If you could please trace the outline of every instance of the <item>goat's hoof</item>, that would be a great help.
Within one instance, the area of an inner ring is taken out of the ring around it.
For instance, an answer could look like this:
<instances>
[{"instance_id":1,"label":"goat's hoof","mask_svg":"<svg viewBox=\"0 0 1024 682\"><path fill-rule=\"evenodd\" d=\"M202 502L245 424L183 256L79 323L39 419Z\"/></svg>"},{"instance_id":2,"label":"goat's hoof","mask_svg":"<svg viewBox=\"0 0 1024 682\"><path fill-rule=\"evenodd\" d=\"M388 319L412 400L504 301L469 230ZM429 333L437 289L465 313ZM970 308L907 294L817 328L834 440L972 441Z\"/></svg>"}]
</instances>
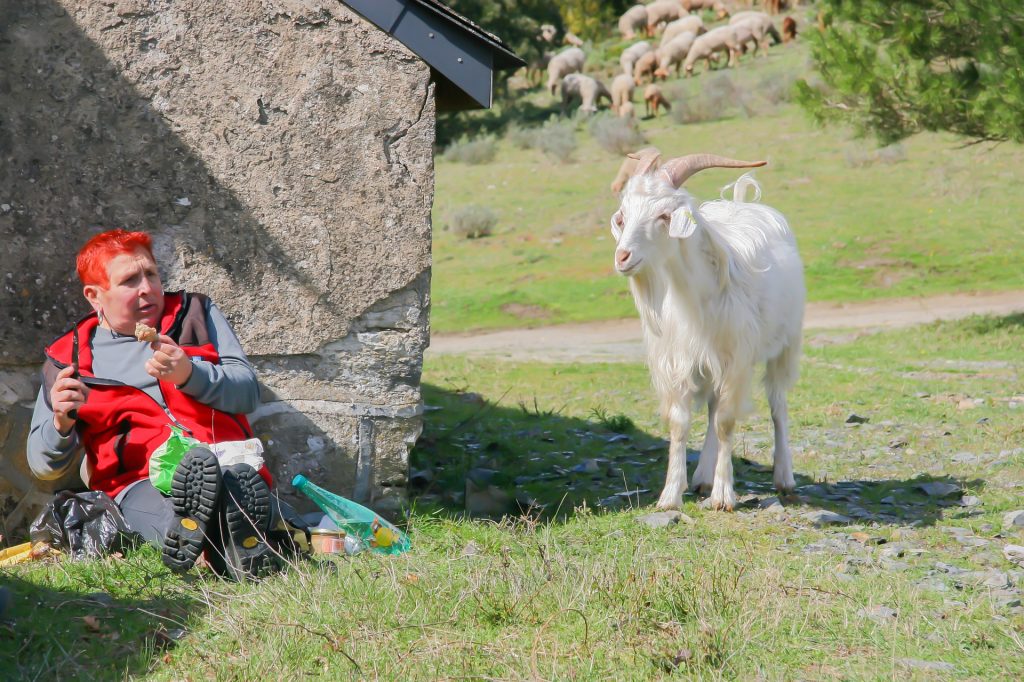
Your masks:
<instances>
[{"instance_id":1,"label":"goat's hoof","mask_svg":"<svg viewBox=\"0 0 1024 682\"><path fill-rule=\"evenodd\" d=\"M735 493L732 489L726 489L720 488L716 490L712 490L711 496L708 498L707 503L710 508L714 510L731 512L736 508L737 500Z\"/></svg>"},{"instance_id":2,"label":"goat's hoof","mask_svg":"<svg viewBox=\"0 0 1024 682\"><path fill-rule=\"evenodd\" d=\"M701 495L706 496L710 494L712 489L712 483L708 482L707 483L703 482L695 482L691 485L690 490L696 492Z\"/></svg>"},{"instance_id":3,"label":"goat's hoof","mask_svg":"<svg viewBox=\"0 0 1024 682\"><path fill-rule=\"evenodd\" d=\"M735 503L731 504L725 500L716 500L710 497L703 500L700 504L700 508L716 511L723 511L732 512L734 509Z\"/></svg>"},{"instance_id":4,"label":"goat's hoof","mask_svg":"<svg viewBox=\"0 0 1024 682\"><path fill-rule=\"evenodd\" d=\"M781 476L774 479L774 488L781 494L787 495L792 494L795 489L796 485L794 478L791 474L788 476Z\"/></svg>"}]
</instances>

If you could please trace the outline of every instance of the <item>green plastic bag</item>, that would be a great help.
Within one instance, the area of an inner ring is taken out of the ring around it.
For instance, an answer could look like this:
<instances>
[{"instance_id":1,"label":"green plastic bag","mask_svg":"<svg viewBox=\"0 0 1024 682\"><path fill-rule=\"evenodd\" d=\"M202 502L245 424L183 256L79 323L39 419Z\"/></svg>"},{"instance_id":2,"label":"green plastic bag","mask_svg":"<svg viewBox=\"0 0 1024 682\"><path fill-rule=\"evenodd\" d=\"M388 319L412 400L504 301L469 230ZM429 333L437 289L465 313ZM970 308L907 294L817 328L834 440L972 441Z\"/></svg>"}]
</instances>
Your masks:
<instances>
[{"instance_id":1,"label":"green plastic bag","mask_svg":"<svg viewBox=\"0 0 1024 682\"><path fill-rule=\"evenodd\" d=\"M193 447L199 445L205 445L201 441L185 436L183 431L177 426L169 425L172 433L168 440L159 446L150 457L149 468L149 477L154 487L165 494L170 494L172 478L175 470L186 452Z\"/></svg>"}]
</instances>

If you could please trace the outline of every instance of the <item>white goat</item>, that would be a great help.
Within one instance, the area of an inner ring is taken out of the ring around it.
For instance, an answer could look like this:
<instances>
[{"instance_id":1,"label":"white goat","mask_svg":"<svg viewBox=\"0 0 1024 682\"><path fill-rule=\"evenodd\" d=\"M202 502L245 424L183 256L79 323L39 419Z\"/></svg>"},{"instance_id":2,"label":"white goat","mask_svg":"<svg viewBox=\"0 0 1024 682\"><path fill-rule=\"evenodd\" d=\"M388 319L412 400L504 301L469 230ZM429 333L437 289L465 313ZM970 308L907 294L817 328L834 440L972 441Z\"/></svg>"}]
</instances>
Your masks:
<instances>
[{"instance_id":1,"label":"white goat","mask_svg":"<svg viewBox=\"0 0 1024 682\"><path fill-rule=\"evenodd\" d=\"M731 454L735 423L748 408L751 384L757 363L766 362L765 384L774 427L774 484L781 492L793 491L795 484L788 435L787 391L797 379L805 293L802 266L794 238L784 217L769 206L741 201L751 187L759 199L759 187L747 174L735 182L733 199L700 203L680 186L692 174L711 167L739 168L765 165L703 154L671 159L659 167L657 150L645 150L626 186L619 208L610 221L617 243L614 262L617 272L627 276L641 319L652 382L671 430L666 483L657 505L661 509L679 509L686 484L686 443L692 419L691 405L695 399L708 402L708 430L691 487L710 494L711 508L732 510L736 505Z\"/></svg>"}]
</instances>

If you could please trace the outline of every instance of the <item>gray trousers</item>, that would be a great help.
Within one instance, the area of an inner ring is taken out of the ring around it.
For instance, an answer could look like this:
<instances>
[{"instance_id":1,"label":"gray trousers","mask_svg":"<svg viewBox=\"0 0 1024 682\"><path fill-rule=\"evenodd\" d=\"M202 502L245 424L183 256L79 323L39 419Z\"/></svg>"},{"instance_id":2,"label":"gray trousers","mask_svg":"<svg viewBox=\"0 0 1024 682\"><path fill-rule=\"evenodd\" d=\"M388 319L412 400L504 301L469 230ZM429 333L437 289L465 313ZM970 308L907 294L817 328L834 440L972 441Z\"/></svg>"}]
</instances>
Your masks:
<instances>
[{"instance_id":1,"label":"gray trousers","mask_svg":"<svg viewBox=\"0 0 1024 682\"><path fill-rule=\"evenodd\" d=\"M130 529L141 534L146 541L161 547L166 531L174 517L174 513L171 498L165 496L155 489L149 480L143 480L128 490L118 505Z\"/></svg>"}]
</instances>

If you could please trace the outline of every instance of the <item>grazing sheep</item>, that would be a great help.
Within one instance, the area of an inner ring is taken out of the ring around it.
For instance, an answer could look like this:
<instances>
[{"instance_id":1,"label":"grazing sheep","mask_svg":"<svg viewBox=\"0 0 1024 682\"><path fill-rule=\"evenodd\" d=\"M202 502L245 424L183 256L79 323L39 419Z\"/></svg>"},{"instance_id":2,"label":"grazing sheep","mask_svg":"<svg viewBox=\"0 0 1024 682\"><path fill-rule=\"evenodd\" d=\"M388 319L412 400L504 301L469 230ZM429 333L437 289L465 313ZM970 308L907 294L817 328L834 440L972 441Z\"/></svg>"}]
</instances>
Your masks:
<instances>
[{"instance_id":1,"label":"grazing sheep","mask_svg":"<svg viewBox=\"0 0 1024 682\"><path fill-rule=\"evenodd\" d=\"M702 10L713 10L717 19L722 19L729 16L729 12L725 5L719 0L681 0L681 3L687 12L698 12Z\"/></svg>"},{"instance_id":2,"label":"grazing sheep","mask_svg":"<svg viewBox=\"0 0 1024 682\"><path fill-rule=\"evenodd\" d=\"M744 22L739 23L725 27L733 31L734 38L739 50L739 54L746 54L748 49L748 45L753 45L753 55L756 55L761 45L759 38L759 32L756 26L750 23ZM767 49L765 49L764 56L767 56Z\"/></svg>"},{"instance_id":3,"label":"grazing sheep","mask_svg":"<svg viewBox=\"0 0 1024 682\"><path fill-rule=\"evenodd\" d=\"M596 112L601 99L605 98L611 102L612 96L604 84L590 76L574 73L566 76L561 82L562 108L562 114L567 116L569 105L578 99L580 103L579 111L589 115Z\"/></svg>"},{"instance_id":4,"label":"grazing sheep","mask_svg":"<svg viewBox=\"0 0 1024 682\"><path fill-rule=\"evenodd\" d=\"M658 65L653 75L657 78L667 79L670 67L675 66L677 77L683 62L686 58L697 36L692 32L686 32L676 36L673 40L659 48L656 52Z\"/></svg>"},{"instance_id":5,"label":"grazing sheep","mask_svg":"<svg viewBox=\"0 0 1024 682\"><path fill-rule=\"evenodd\" d=\"M735 24L755 16L768 16L766 13L758 10L744 10L736 13L730 16L728 24Z\"/></svg>"},{"instance_id":6,"label":"grazing sheep","mask_svg":"<svg viewBox=\"0 0 1024 682\"><path fill-rule=\"evenodd\" d=\"M653 51L652 46L646 41L639 41L624 50L620 56L619 60L624 74L632 76L634 64L640 57L649 52Z\"/></svg>"},{"instance_id":7,"label":"grazing sheep","mask_svg":"<svg viewBox=\"0 0 1024 682\"><path fill-rule=\"evenodd\" d=\"M632 103L634 91L636 85L631 75L623 74L619 74L613 80L610 88L612 97L612 111L621 115L620 108L627 103Z\"/></svg>"},{"instance_id":8,"label":"grazing sheep","mask_svg":"<svg viewBox=\"0 0 1024 682\"><path fill-rule=\"evenodd\" d=\"M734 184L733 199L700 203L680 186L693 173L712 167L738 168L764 165L702 154L673 159L656 168L657 152L641 156L610 224L616 243L614 263L617 272L627 277L640 316L652 381L671 429L666 482L656 507L660 509L678 509L686 486L686 449L694 400L708 404L708 429L691 487L710 493L709 506L730 511L736 506L731 455L735 425L747 409L756 366L766 363L764 381L774 427L774 484L779 491L790 492L795 486L788 436L787 392L797 379L805 292L801 260L785 217L771 207L742 201L749 188L759 197L759 186L746 174Z\"/></svg>"},{"instance_id":9,"label":"grazing sheep","mask_svg":"<svg viewBox=\"0 0 1024 682\"><path fill-rule=\"evenodd\" d=\"M782 34L783 42L786 43L795 40L797 35L797 25L795 19L792 17L788 16L783 19L782 26Z\"/></svg>"},{"instance_id":10,"label":"grazing sheep","mask_svg":"<svg viewBox=\"0 0 1024 682\"><path fill-rule=\"evenodd\" d=\"M706 60L708 70L710 70L712 55L719 52L727 52L729 56L728 66L734 66L739 55L739 47L733 27L729 26L720 26L696 38L688 53L683 66L687 76L691 76L693 72L693 67L697 60L702 59Z\"/></svg>"},{"instance_id":11,"label":"grazing sheep","mask_svg":"<svg viewBox=\"0 0 1024 682\"><path fill-rule=\"evenodd\" d=\"M702 18L696 15L690 15L674 21L667 25L661 37L660 45L664 46L674 38L679 35L686 32L692 32L696 35L700 35L706 32Z\"/></svg>"},{"instance_id":12,"label":"grazing sheep","mask_svg":"<svg viewBox=\"0 0 1024 682\"><path fill-rule=\"evenodd\" d=\"M611 184L611 191L615 194L619 194L623 189L638 167L641 159L650 158L656 165L660 160L660 153L658 149L654 147L646 147L632 154L627 155L622 162Z\"/></svg>"},{"instance_id":13,"label":"grazing sheep","mask_svg":"<svg viewBox=\"0 0 1024 682\"><path fill-rule=\"evenodd\" d=\"M652 51L644 54L636 61L633 71L633 78L636 83L640 84L645 76L650 77L653 81L653 73L658 63L657 53Z\"/></svg>"},{"instance_id":14,"label":"grazing sheep","mask_svg":"<svg viewBox=\"0 0 1024 682\"><path fill-rule=\"evenodd\" d=\"M547 86L551 94L555 95L557 87L562 78L572 73L577 73L582 71L586 56L582 49L575 47L570 47L552 57L548 64L548 77Z\"/></svg>"},{"instance_id":15,"label":"grazing sheep","mask_svg":"<svg viewBox=\"0 0 1024 682\"><path fill-rule=\"evenodd\" d=\"M775 45L782 44L782 38L775 27L771 17L762 12L740 12L730 19L729 25L736 27L744 26L749 26L755 35L759 47L764 49L767 56L768 38L771 37Z\"/></svg>"},{"instance_id":16,"label":"grazing sheep","mask_svg":"<svg viewBox=\"0 0 1024 682\"><path fill-rule=\"evenodd\" d=\"M632 101L627 101L620 105L617 113L620 118L626 119L631 121L635 121L635 109Z\"/></svg>"},{"instance_id":17,"label":"grazing sheep","mask_svg":"<svg viewBox=\"0 0 1024 682\"><path fill-rule=\"evenodd\" d=\"M667 111L671 111L671 106L658 86L652 83L645 88L644 93L644 97L646 108L646 116L649 117L653 116L660 117L660 108L664 108Z\"/></svg>"},{"instance_id":18,"label":"grazing sheep","mask_svg":"<svg viewBox=\"0 0 1024 682\"><path fill-rule=\"evenodd\" d=\"M683 17L685 12L679 0L657 0L646 6L647 14L647 32L649 36L653 36L657 27L662 23L666 24L679 19Z\"/></svg>"},{"instance_id":19,"label":"grazing sheep","mask_svg":"<svg viewBox=\"0 0 1024 682\"><path fill-rule=\"evenodd\" d=\"M629 40L633 39L637 33L646 29L647 23L647 8L643 5L634 5L620 16L618 23L618 28L624 39Z\"/></svg>"}]
</instances>

